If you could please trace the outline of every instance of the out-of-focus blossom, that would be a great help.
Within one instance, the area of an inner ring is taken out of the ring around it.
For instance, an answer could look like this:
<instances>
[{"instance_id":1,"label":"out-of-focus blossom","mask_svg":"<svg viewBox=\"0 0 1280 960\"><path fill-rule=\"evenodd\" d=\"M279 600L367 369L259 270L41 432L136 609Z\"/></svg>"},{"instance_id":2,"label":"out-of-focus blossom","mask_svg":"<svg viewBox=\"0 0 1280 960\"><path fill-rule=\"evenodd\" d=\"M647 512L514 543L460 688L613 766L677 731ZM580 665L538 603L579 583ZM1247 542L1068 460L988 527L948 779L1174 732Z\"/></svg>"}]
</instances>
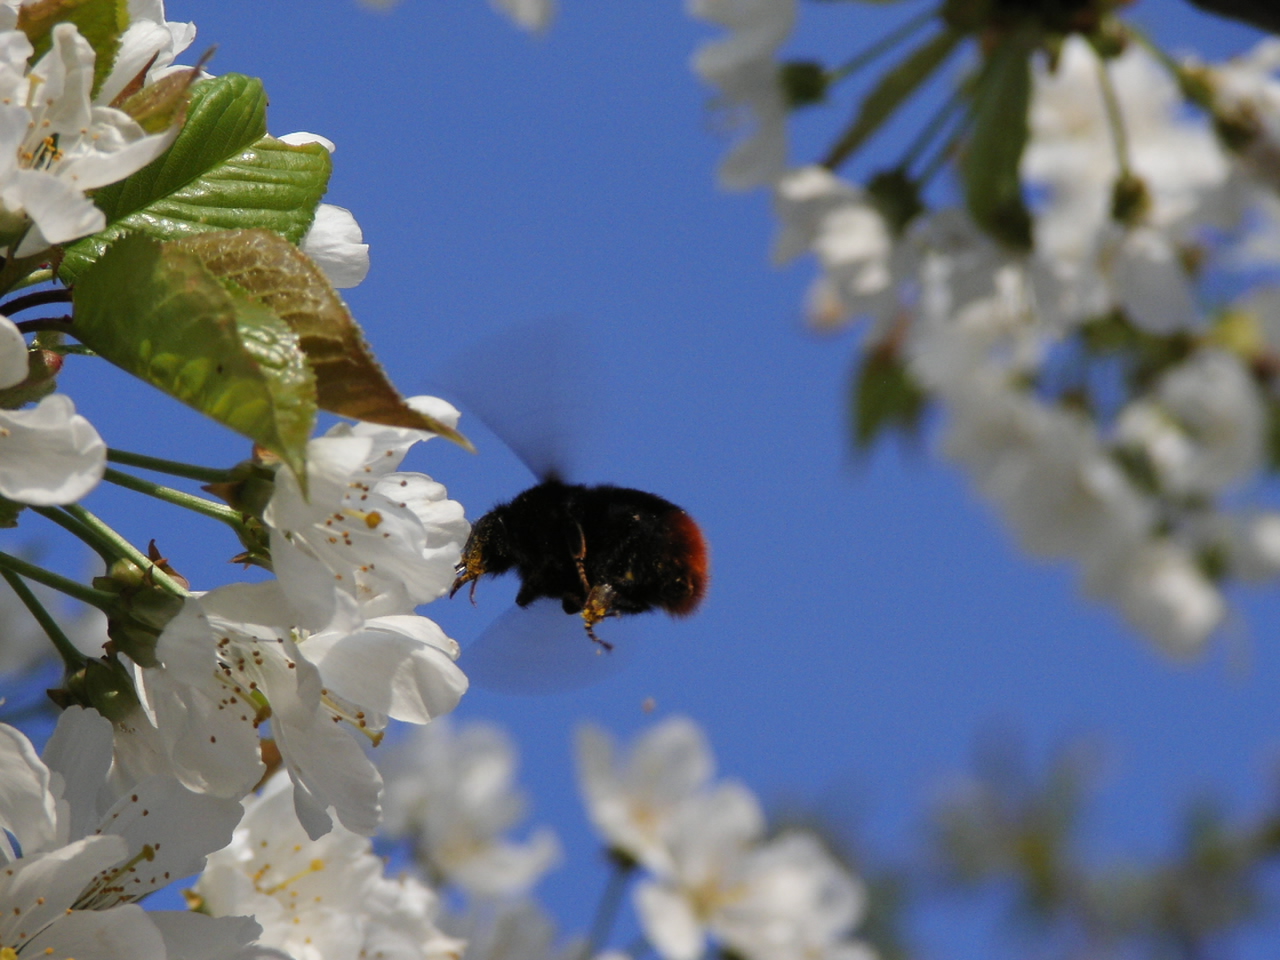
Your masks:
<instances>
[{"instance_id":1,"label":"out-of-focus blossom","mask_svg":"<svg viewBox=\"0 0 1280 960\"><path fill-rule=\"evenodd\" d=\"M774 55L793 30L795 15L795 0L688 0L689 15L729 28L729 36L705 44L693 57L693 67L702 79L721 91L716 106L734 130L746 129L719 168L722 184L736 190L771 184L784 170L787 150L786 124L787 108L778 78L779 67Z\"/></svg>"},{"instance_id":2,"label":"out-of-focus blossom","mask_svg":"<svg viewBox=\"0 0 1280 960\"><path fill-rule=\"evenodd\" d=\"M880 340L899 307L899 284L915 269L915 244L895 242L887 223L860 189L822 167L812 166L790 171L779 179L775 188L775 208L782 227L773 247L774 262L784 263L806 252L814 253L822 270L809 292L809 318L816 328L829 328L851 318L870 316L875 324L868 335L873 343Z\"/></svg>"},{"instance_id":3,"label":"out-of-focus blossom","mask_svg":"<svg viewBox=\"0 0 1280 960\"><path fill-rule=\"evenodd\" d=\"M437 720L413 732L382 767L386 785L385 815L386 833L411 838L415 855L429 875L481 897L511 897L525 894L560 857L560 846L552 830L540 827L523 844L508 839L503 835L525 817L526 799L514 784L517 759L515 747L500 729L486 724L470 724L455 733L447 719Z\"/></svg>"},{"instance_id":4,"label":"out-of-focus blossom","mask_svg":"<svg viewBox=\"0 0 1280 960\"><path fill-rule=\"evenodd\" d=\"M734 954L752 960L806 960L812 958L874 957L870 950L849 939L866 906L863 887L808 833L785 833L767 843L763 841L764 822L755 799L741 786L725 783L684 804L668 836L673 868L639 885L635 897L645 935L665 960L695 960L704 955L708 936Z\"/></svg>"},{"instance_id":5,"label":"out-of-focus blossom","mask_svg":"<svg viewBox=\"0 0 1280 960\"><path fill-rule=\"evenodd\" d=\"M463 960L577 960L583 956L584 943L575 938L557 947L555 925L542 909L530 899L473 902L464 914L445 917L440 923L447 932L467 942Z\"/></svg>"},{"instance_id":6,"label":"out-of-focus blossom","mask_svg":"<svg viewBox=\"0 0 1280 960\"><path fill-rule=\"evenodd\" d=\"M1207 81L1211 92L1214 110L1220 122L1233 129L1237 154L1247 175L1273 187L1280 185L1277 171L1280 167L1280 81L1276 74L1280 66L1280 41L1273 37L1264 37L1247 53L1219 64L1205 65L1190 57L1184 65L1187 70Z\"/></svg>"},{"instance_id":7,"label":"out-of-focus blossom","mask_svg":"<svg viewBox=\"0 0 1280 960\"><path fill-rule=\"evenodd\" d=\"M1031 134L1020 169L1027 181L1048 188L1048 202L1036 215L1036 248L1053 260L1076 265L1092 253L1096 236L1109 220L1113 189L1120 172L1117 149L1101 86L1100 71L1106 69L1119 104L1131 170L1143 182L1152 203L1144 221L1162 230L1173 226L1197 209L1205 192L1225 183L1229 164L1206 121L1186 115L1175 81L1140 43L1130 43L1119 57L1103 62L1083 37L1073 35L1065 41L1053 71L1037 60L1034 94L1029 115Z\"/></svg>"},{"instance_id":8,"label":"out-of-focus blossom","mask_svg":"<svg viewBox=\"0 0 1280 960\"><path fill-rule=\"evenodd\" d=\"M547 29L555 17L557 8L556 0L490 0L494 8L510 17L512 21L524 29L535 32L541 32Z\"/></svg>"},{"instance_id":9,"label":"out-of-focus blossom","mask_svg":"<svg viewBox=\"0 0 1280 960\"><path fill-rule=\"evenodd\" d=\"M577 737L577 759L579 786L592 822L611 847L644 866L660 872L672 869L671 856L666 836L673 819L690 799L706 789L714 773L714 759L701 729L687 718L672 716L639 737L625 758L617 759L615 743L606 732L589 724L580 728Z\"/></svg>"},{"instance_id":10,"label":"out-of-focus blossom","mask_svg":"<svg viewBox=\"0 0 1280 960\"><path fill-rule=\"evenodd\" d=\"M753 793L737 782L712 783L712 758L700 730L688 719L673 718L648 731L637 741L624 764L614 763L612 742L598 730L588 727L579 732L579 779L592 821L613 849L649 870L633 896L646 939L664 960L694 960L705 955L710 940L726 953L752 960L869 960L874 955L851 936L865 908L863 886L810 834L791 831L766 841L764 815Z\"/></svg>"}]
</instances>

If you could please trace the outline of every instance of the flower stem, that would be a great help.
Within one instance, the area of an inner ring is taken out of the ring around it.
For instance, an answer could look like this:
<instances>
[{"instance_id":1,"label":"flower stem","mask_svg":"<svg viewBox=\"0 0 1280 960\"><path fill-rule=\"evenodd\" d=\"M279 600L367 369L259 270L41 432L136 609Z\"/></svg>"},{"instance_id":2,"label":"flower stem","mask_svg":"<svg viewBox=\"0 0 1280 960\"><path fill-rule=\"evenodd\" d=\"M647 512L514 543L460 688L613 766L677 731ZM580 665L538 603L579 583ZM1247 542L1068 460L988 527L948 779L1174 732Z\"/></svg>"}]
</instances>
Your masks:
<instances>
[{"instance_id":1,"label":"flower stem","mask_svg":"<svg viewBox=\"0 0 1280 960\"><path fill-rule=\"evenodd\" d=\"M921 190L937 175L956 153L960 137L964 133L963 128L951 136L934 154L924 165L916 178L916 182Z\"/></svg>"},{"instance_id":2,"label":"flower stem","mask_svg":"<svg viewBox=\"0 0 1280 960\"><path fill-rule=\"evenodd\" d=\"M230 507L205 498L111 469L107 468L104 473L103 479L120 486L136 491L163 501L187 508L208 517L219 520L237 528L243 525L242 514Z\"/></svg>"},{"instance_id":3,"label":"flower stem","mask_svg":"<svg viewBox=\"0 0 1280 960\"><path fill-rule=\"evenodd\" d=\"M635 868L634 862L619 856L610 855L610 861L614 869L601 896L592 925L588 941L579 960L589 960L597 954L607 940L612 930L625 893Z\"/></svg>"},{"instance_id":4,"label":"flower stem","mask_svg":"<svg viewBox=\"0 0 1280 960\"><path fill-rule=\"evenodd\" d=\"M1108 122L1121 178L1130 176L1130 160L1128 142L1121 105L1109 71L1107 61L1100 58L1098 62L1099 82L1106 110Z\"/></svg>"},{"instance_id":5,"label":"flower stem","mask_svg":"<svg viewBox=\"0 0 1280 960\"><path fill-rule=\"evenodd\" d=\"M888 33L839 67L829 72L829 82L834 83L854 74L904 40L938 15L939 11L935 9L927 9Z\"/></svg>"},{"instance_id":6,"label":"flower stem","mask_svg":"<svg viewBox=\"0 0 1280 960\"><path fill-rule=\"evenodd\" d=\"M19 575L7 569L0 569L0 573L47 634L68 670L75 670L81 667L86 658L72 643L48 611Z\"/></svg>"},{"instance_id":7,"label":"flower stem","mask_svg":"<svg viewBox=\"0 0 1280 960\"><path fill-rule=\"evenodd\" d=\"M94 514L77 504L65 506L66 511L113 544L117 551L117 555L129 559L141 570L146 571L157 585L179 597L185 597L190 594L185 588L162 570L155 563L132 544Z\"/></svg>"},{"instance_id":8,"label":"flower stem","mask_svg":"<svg viewBox=\"0 0 1280 960\"><path fill-rule=\"evenodd\" d=\"M50 289L38 291L13 298L0 304L0 312L11 318L15 314L22 311L40 306L56 303L71 303L71 291L65 288Z\"/></svg>"},{"instance_id":9,"label":"flower stem","mask_svg":"<svg viewBox=\"0 0 1280 960\"><path fill-rule=\"evenodd\" d=\"M34 332L49 331L75 335L71 316L66 315L60 317L42 318L19 322L16 325L23 334Z\"/></svg>"},{"instance_id":10,"label":"flower stem","mask_svg":"<svg viewBox=\"0 0 1280 960\"><path fill-rule=\"evenodd\" d=\"M31 510L61 526L90 546L103 560L108 566L121 556L113 542L105 538L96 530L87 526L60 507L30 506Z\"/></svg>"},{"instance_id":11,"label":"flower stem","mask_svg":"<svg viewBox=\"0 0 1280 960\"><path fill-rule=\"evenodd\" d=\"M954 116L957 109L961 107L968 92L964 84L959 84L954 92L926 123L916 138L908 147L896 168L906 171L916 162L926 149L946 128Z\"/></svg>"},{"instance_id":12,"label":"flower stem","mask_svg":"<svg viewBox=\"0 0 1280 960\"><path fill-rule=\"evenodd\" d=\"M52 588L105 611L111 607L117 599L116 595L105 591L101 591L47 570L13 555L0 551L0 570L14 573L31 580L42 583Z\"/></svg>"},{"instance_id":13,"label":"flower stem","mask_svg":"<svg viewBox=\"0 0 1280 960\"><path fill-rule=\"evenodd\" d=\"M208 483L226 482L232 479L231 471L197 466L116 449L108 449L107 460L116 463Z\"/></svg>"}]
</instances>

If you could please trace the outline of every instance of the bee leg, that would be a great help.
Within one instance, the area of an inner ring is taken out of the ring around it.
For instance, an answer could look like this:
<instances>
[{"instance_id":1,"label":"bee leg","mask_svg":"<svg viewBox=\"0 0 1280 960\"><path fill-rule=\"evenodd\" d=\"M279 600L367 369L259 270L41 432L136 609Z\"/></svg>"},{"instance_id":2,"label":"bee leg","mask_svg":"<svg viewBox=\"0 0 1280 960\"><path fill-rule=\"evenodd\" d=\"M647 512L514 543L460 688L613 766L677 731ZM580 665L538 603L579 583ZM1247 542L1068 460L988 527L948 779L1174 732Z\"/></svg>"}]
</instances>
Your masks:
<instances>
[{"instance_id":1,"label":"bee leg","mask_svg":"<svg viewBox=\"0 0 1280 960\"><path fill-rule=\"evenodd\" d=\"M589 598L593 588L586 574L585 565L586 548L585 535L580 524L576 524L579 535L579 547L572 556L585 593Z\"/></svg>"},{"instance_id":2,"label":"bee leg","mask_svg":"<svg viewBox=\"0 0 1280 960\"><path fill-rule=\"evenodd\" d=\"M471 569L464 563L460 563L455 571L456 577L448 595L451 599L465 584L470 583L469 597L473 605L475 604L475 593L480 573Z\"/></svg>"},{"instance_id":3,"label":"bee leg","mask_svg":"<svg viewBox=\"0 0 1280 960\"><path fill-rule=\"evenodd\" d=\"M606 583L591 589L581 612L587 634L596 643L605 649L611 651L614 645L599 638L594 631L594 624L614 614L612 608L614 593L614 588Z\"/></svg>"},{"instance_id":4,"label":"bee leg","mask_svg":"<svg viewBox=\"0 0 1280 960\"><path fill-rule=\"evenodd\" d=\"M592 624L586 622L585 629L587 634L590 639L601 647L603 652L611 652L614 648L613 644L600 638L594 631Z\"/></svg>"}]
</instances>

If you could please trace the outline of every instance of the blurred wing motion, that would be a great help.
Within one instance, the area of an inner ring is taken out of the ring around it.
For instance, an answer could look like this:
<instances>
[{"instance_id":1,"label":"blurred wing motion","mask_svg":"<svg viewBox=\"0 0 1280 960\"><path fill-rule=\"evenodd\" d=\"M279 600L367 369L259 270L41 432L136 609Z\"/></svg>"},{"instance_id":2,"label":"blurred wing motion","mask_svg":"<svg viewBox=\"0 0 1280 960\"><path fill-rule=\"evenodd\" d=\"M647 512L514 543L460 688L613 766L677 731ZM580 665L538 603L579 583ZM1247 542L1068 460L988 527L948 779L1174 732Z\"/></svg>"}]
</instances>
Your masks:
<instances>
[{"instance_id":1,"label":"blurred wing motion","mask_svg":"<svg viewBox=\"0 0 1280 960\"><path fill-rule=\"evenodd\" d=\"M488 338L456 356L445 372L433 378L432 389L484 423L500 439L541 479L573 476L573 450L587 434L586 412L594 407L599 395L594 389L582 326L566 319L514 328L497 337Z\"/></svg>"},{"instance_id":2,"label":"blurred wing motion","mask_svg":"<svg viewBox=\"0 0 1280 960\"><path fill-rule=\"evenodd\" d=\"M611 617L603 628L611 641L621 641L608 653L584 637L581 619L566 615L557 601L540 600L524 608L512 606L475 640L463 648L458 664L476 686L502 693L525 695L538 695L576 690L597 683L627 667L637 648L635 626Z\"/></svg>"}]
</instances>

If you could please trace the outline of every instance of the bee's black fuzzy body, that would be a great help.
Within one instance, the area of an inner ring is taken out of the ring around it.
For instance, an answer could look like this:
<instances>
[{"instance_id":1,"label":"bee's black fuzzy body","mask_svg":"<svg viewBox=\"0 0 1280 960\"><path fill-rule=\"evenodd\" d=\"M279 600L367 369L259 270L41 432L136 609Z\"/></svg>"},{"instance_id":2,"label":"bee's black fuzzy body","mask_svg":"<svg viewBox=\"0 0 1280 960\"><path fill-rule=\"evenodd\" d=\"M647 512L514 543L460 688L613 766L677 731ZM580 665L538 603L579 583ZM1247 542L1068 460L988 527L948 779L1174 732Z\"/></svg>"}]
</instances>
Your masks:
<instances>
[{"instance_id":1,"label":"bee's black fuzzy body","mask_svg":"<svg viewBox=\"0 0 1280 960\"><path fill-rule=\"evenodd\" d=\"M477 521L466 544L451 593L485 575L499 575L515 569L522 583L515 602L523 607L541 598L559 599L566 614L581 614L591 638L603 644L591 628L604 617L635 614L658 608L678 617L692 612L701 601L707 583L707 555L700 529L685 511L665 499L643 491L607 485L591 486L569 484L551 477L491 510Z\"/></svg>"}]
</instances>

